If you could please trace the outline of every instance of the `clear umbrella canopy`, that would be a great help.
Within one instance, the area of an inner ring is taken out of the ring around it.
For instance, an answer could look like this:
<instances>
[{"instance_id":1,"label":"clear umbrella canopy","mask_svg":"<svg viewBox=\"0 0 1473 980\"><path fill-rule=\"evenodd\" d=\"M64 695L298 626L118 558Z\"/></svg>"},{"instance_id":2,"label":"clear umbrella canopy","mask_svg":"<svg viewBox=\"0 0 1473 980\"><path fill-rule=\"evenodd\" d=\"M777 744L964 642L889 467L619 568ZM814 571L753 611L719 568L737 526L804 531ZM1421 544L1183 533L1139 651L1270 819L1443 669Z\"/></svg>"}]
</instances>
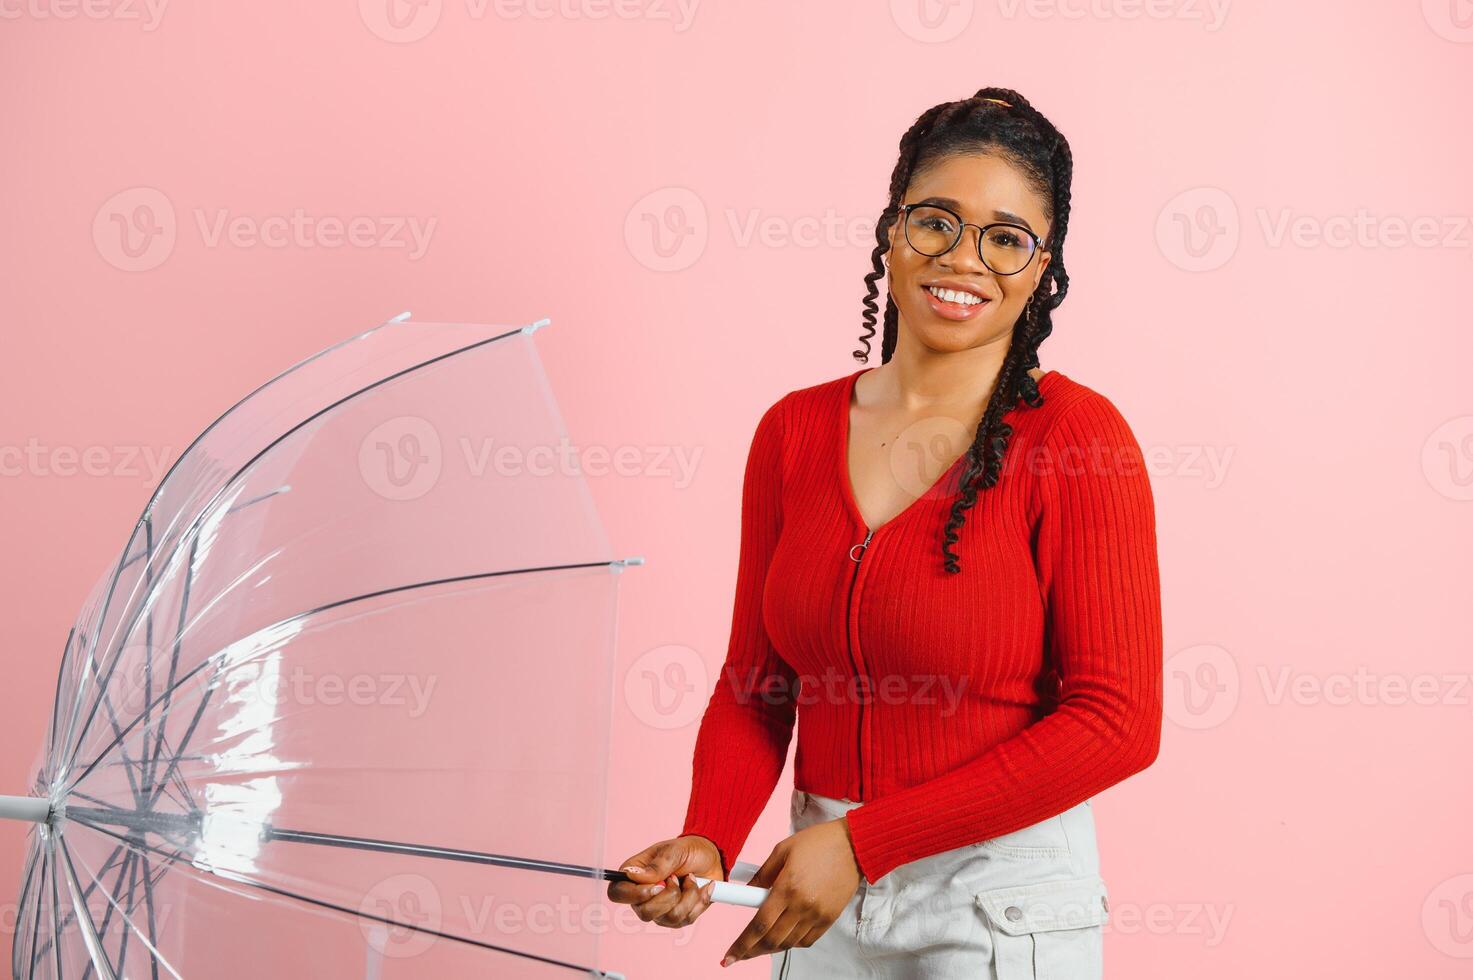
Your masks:
<instances>
[{"instance_id":1,"label":"clear umbrella canopy","mask_svg":"<svg viewBox=\"0 0 1473 980\"><path fill-rule=\"evenodd\" d=\"M12 964L15 977L558 977L598 971L608 730L618 571L639 559L614 559L573 456L533 342L535 328L413 323L397 319L326 350L261 387L206 429L160 484L120 558L92 592L65 645L49 727L30 797L3 806L36 822L25 866Z\"/></svg>"}]
</instances>

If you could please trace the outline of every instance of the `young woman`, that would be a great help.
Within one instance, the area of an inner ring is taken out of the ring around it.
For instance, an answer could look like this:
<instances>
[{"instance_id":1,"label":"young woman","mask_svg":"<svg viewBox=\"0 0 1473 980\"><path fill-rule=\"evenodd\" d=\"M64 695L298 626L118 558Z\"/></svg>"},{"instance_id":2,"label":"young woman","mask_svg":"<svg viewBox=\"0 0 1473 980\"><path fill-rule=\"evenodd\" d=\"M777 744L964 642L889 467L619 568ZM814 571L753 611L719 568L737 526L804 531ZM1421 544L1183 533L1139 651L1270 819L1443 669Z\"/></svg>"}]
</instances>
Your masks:
<instances>
[{"instance_id":1,"label":"young woman","mask_svg":"<svg viewBox=\"0 0 1473 980\"><path fill-rule=\"evenodd\" d=\"M632 904L641 919L679 928L697 919L711 899L689 876L724 879L781 774L795 718L799 722L790 836L776 846L751 882L771 891L722 963L774 952L773 977L1098 978L1108 903L1097 852L1090 798L1155 761L1162 713L1162 632L1153 499L1139 445L1111 400L1056 370L1040 371L1037 352L1068 289L1063 249L1070 214L1071 150L1059 131L1016 91L987 87L969 99L930 108L904 135L877 233L858 360L867 362L880 277L889 284L879 366L786 393L757 424L745 472L738 576L729 651L696 738L691 796L681 836L652 845L625 862L632 881L610 886L610 899Z\"/></svg>"}]
</instances>

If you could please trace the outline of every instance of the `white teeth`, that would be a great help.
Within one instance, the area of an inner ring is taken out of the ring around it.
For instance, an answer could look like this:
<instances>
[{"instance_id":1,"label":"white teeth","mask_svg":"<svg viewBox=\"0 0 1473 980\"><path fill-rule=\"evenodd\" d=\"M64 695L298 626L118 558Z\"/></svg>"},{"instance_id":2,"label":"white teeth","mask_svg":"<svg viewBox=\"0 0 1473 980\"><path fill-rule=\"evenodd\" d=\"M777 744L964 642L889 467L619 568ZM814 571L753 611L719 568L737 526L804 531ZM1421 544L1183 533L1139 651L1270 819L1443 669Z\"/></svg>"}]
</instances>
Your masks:
<instances>
[{"instance_id":1,"label":"white teeth","mask_svg":"<svg viewBox=\"0 0 1473 980\"><path fill-rule=\"evenodd\" d=\"M926 287L934 296L948 302L959 303L965 305L975 305L984 301L981 297L967 292L935 287Z\"/></svg>"}]
</instances>

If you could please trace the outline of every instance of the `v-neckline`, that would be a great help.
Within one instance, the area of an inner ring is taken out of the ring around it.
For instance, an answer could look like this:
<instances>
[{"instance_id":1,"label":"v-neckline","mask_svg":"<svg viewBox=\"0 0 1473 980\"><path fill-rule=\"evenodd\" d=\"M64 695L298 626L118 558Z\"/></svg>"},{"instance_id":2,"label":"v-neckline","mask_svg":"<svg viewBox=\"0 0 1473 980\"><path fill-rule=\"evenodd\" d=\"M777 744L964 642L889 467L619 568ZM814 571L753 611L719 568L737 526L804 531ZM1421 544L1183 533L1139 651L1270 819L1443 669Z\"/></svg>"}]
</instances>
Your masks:
<instances>
[{"instance_id":1,"label":"v-neckline","mask_svg":"<svg viewBox=\"0 0 1473 980\"><path fill-rule=\"evenodd\" d=\"M849 440L851 425L850 418L851 406L858 377L876 367L870 366L855 371L847 378L841 393L838 445L838 465L841 494L851 517L871 536L885 528L895 524L917 508L922 501L928 499L943 482L951 479L954 473L966 460L968 455L965 451L924 491L894 516L875 527L871 527L859 508L851 477ZM1058 370L1051 370L1044 373L1037 382L1040 387L1059 374Z\"/></svg>"}]
</instances>

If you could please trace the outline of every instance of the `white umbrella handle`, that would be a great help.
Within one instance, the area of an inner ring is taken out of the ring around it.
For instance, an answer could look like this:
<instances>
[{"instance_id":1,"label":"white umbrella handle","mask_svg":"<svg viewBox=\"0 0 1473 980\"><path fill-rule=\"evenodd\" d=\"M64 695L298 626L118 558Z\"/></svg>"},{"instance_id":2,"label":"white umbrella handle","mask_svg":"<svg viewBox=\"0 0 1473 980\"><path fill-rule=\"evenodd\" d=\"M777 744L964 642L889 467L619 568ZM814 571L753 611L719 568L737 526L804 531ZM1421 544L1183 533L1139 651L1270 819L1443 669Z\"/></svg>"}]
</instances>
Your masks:
<instances>
[{"instance_id":1,"label":"white umbrella handle","mask_svg":"<svg viewBox=\"0 0 1473 980\"><path fill-rule=\"evenodd\" d=\"M767 889L739 883L749 880L759 868L749 863L739 862L732 869L730 881L716 881L712 897L713 902L752 908L758 908L769 894ZM711 880L692 875L698 887L703 887Z\"/></svg>"},{"instance_id":2,"label":"white umbrella handle","mask_svg":"<svg viewBox=\"0 0 1473 980\"><path fill-rule=\"evenodd\" d=\"M715 881L712 897L713 902L753 908L759 907L768 895L767 889L723 881ZM696 876L692 876L699 887L703 887L711 880Z\"/></svg>"}]
</instances>

